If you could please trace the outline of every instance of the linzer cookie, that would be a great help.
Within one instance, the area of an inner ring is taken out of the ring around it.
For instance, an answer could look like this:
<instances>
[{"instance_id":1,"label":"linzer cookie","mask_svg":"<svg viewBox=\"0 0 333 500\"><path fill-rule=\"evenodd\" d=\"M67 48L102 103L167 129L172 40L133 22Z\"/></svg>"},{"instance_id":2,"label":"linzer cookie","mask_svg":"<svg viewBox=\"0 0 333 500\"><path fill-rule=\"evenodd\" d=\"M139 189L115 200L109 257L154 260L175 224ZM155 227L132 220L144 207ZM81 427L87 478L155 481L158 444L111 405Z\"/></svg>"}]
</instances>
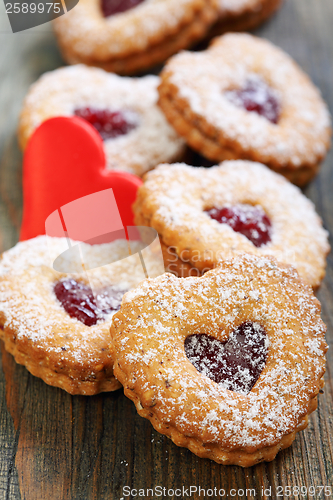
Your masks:
<instances>
[{"instance_id":1,"label":"linzer cookie","mask_svg":"<svg viewBox=\"0 0 333 500\"><path fill-rule=\"evenodd\" d=\"M102 70L81 65L63 68L45 74L31 87L25 99L19 122L19 145L24 149L33 131L46 119L56 116L78 116L90 122L100 134L104 142L107 165L107 169L112 169L126 171L140 176L161 162L180 159L184 150L184 142L168 123L157 104L158 95L157 88L160 79L153 75L140 78L128 78L106 73Z\"/></svg>"},{"instance_id":2,"label":"linzer cookie","mask_svg":"<svg viewBox=\"0 0 333 500\"><path fill-rule=\"evenodd\" d=\"M18 244L10 250L4 253L0 262L0 337L4 341L6 350L12 354L17 362L23 365L34 375L43 379L46 383L63 389L72 394L92 395L104 391L112 391L118 389L120 385L113 375L113 361L109 348L109 327L112 316L120 307L123 294L144 279L145 275L138 254L128 257L128 240L118 240L112 243L91 246L86 244L81 245L89 262L95 264L96 268L89 272L89 281L75 273L71 274L58 272L52 268L52 261L68 249L67 238L47 238L42 236ZM145 253L146 261L152 275L158 276L158 265L153 256ZM138 242L131 242L132 250L139 250L142 245ZM93 286L96 293L94 296L89 283ZM83 273L79 265L76 273ZM64 258L65 269L68 264Z\"/></svg>"},{"instance_id":3,"label":"linzer cookie","mask_svg":"<svg viewBox=\"0 0 333 500\"><path fill-rule=\"evenodd\" d=\"M217 22L213 27L210 33L216 35L231 31L247 31L255 28L272 16L275 12L282 4L282 0L220 0L220 5L219 18Z\"/></svg>"},{"instance_id":4,"label":"linzer cookie","mask_svg":"<svg viewBox=\"0 0 333 500\"><path fill-rule=\"evenodd\" d=\"M308 281L314 288L318 287L325 273L326 256L329 251L328 236L311 201L306 198L297 187L278 174L274 173L262 164L242 160L225 162L220 165L208 169L188 166L184 164L162 165L146 175L144 183L139 189L134 208L136 224L153 227L159 234L163 249L166 270L180 276L199 275L216 266L219 261L243 253L275 256L279 261L291 264L296 268L302 278Z\"/></svg>"},{"instance_id":5,"label":"linzer cookie","mask_svg":"<svg viewBox=\"0 0 333 500\"><path fill-rule=\"evenodd\" d=\"M219 0L80 0L79 4L72 10L54 21L55 32L65 60L71 64L82 63L100 67L108 71L123 74L132 74L159 63L180 50L188 47L205 35L218 16Z\"/></svg>"},{"instance_id":6,"label":"linzer cookie","mask_svg":"<svg viewBox=\"0 0 333 500\"><path fill-rule=\"evenodd\" d=\"M197 151L214 162L229 159L245 159L262 162L283 175L296 184L303 185L310 181L318 170L320 161L324 158L330 145L331 127L329 112L316 87L290 57L269 42L246 34L228 34L214 40L208 50L195 53L183 52L170 59L162 73L159 102L167 118L181 136Z\"/></svg>"},{"instance_id":7,"label":"linzer cookie","mask_svg":"<svg viewBox=\"0 0 333 500\"><path fill-rule=\"evenodd\" d=\"M326 328L320 317L320 305L309 286L299 278L295 270L270 258L251 255L246 255L223 263L201 277L178 278L168 273L156 279L147 280L124 296L121 308L113 317L111 329L111 351L115 360L114 371L116 377L123 384L125 395L135 403L138 413L149 420L157 431L168 436L176 445L186 447L200 457L212 459L219 463L251 466L260 462L273 460L279 451L291 445L297 432L307 427L308 416L317 406L317 395L322 386L327 346L324 339Z\"/></svg>"}]
</instances>

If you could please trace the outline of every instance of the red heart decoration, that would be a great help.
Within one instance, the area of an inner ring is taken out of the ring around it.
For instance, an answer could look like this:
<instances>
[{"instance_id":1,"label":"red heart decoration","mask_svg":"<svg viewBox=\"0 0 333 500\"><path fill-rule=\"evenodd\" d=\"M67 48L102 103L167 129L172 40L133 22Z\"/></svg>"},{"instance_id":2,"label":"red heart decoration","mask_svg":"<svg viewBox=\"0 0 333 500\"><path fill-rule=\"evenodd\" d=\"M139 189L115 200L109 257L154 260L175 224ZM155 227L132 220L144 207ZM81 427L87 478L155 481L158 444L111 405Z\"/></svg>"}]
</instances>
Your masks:
<instances>
[{"instance_id":1,"label":"red heart decoration","mask_svg":"<svg viewBox=\"0 0 333 500\"><path fill-rule=\"evenodd\" d=\"M51 213L72 201L96 192L112 188L122 220L123 226L134 226L132 207L135 200L137 191L142 182L140 178L125 172L106 170L106 163L103 142L100 136L90 124L78 117L56 117L45 121L34 132L26 148L23 163L23 185L24 203L23 218L20 237L21 241L45 234L45 221Z\"/></svg>"}]
</instances>

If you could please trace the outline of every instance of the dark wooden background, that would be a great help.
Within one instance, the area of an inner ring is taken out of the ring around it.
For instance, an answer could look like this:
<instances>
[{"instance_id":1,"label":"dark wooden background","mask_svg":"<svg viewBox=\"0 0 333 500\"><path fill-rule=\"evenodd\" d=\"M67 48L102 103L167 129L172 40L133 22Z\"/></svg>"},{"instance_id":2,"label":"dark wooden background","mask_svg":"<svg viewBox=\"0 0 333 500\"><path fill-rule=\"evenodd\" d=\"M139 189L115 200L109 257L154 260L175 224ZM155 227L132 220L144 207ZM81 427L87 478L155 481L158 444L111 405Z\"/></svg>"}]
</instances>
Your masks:
<instances>
[{"instance_id":1,"label":"dark wooden background","mask_svg":"<svg viewBox=\"0 0 333 500\"><path fill-rule=\"evenodd\" d=\"M329 350L324 394L320 396L319 409L311 417L308 429L298 435L292 447L280 453L274 461L247 469L220 465L196 457L187 450L176 447L173 443L153 430L150 423L137 415L133 404L123 396L122 391L90 397L73 397L62 391L48 386L16 364L1 346L0 389L0 499L55 500L87 499L91 500L122 499L122 486L137 488L152 488L156 486L174 488L194 486L224 488L228 494L231 489L255 489L256 493L238 494L232 498L286 498L287 494L277 497L277 486L333 486L332 450L333 446L332 379L333 353ZM18 149L15 133L20 106L28 87L41 74L63 64L50 28L45 25L29 32L11 35L1 3L0 13L0 251L10 248L17 242L22 210L21 171L21 155ZM280 13L256 32L280 46L292 55L320 88L326 100L333 110L333 0L287 0ZM320 174L305 192L314 201L326 227L333 232L333 154L331 153L322 167ZM318 295L322 303L323 318L328 327L327 341L332 341L333 303L333 258L329 255L327 275ZM262 495L262 487L271 489L271 495ZM170 494L163 498L177 498ZM289 498L298 498L295 492ZM302 498L315 498L308 494Z\"/></svg>"}]
</instances>

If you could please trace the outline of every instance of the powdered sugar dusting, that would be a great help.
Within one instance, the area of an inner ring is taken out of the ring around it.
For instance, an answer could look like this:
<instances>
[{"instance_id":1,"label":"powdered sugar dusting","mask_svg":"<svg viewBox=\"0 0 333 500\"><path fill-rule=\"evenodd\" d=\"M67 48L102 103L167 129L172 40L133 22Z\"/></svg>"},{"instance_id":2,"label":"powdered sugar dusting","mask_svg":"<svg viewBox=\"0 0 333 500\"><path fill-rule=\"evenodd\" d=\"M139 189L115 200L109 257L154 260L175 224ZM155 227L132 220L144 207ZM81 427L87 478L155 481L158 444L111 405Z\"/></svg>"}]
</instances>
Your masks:
<instances>
[{"instance_id":1,"label":"powdered sugar dusting","mask_svg":"<svg viewBox=\"0 0 333 500\"><path fill-rule=\"evenodd\" d=\"M134 290L125 295L121 310L115 314L111 331L113 351L116 357L115 372L129 394L138 396L137 406L149 410L153 423L164 425L162 431L168 434L175 431L209 445L213 444L225 449L242 449L251 450L275 444L298 426L308 411L310 400L319 392L320 380L324 372L326 345L324 339L325 327L320 318L320 305L309 288L300 281L292 268L279 266L274 259L245 254L240 258L225 262L200 278L177 278L169 274L144 282ZM183 341L189 336L203 332L224 342L235 328L246 321L260 324L265 330L269 341L267 362L253 389L246 395L230 391L197 371L186 357Z\"/></svg>"},{"instance_id":2,"label":"powdered sugar dusting","mask_svg":"<svg viewBox=\"0 0 333 500\"><path fill-rule=\"evenodd\" d=\"M107 160L107 168L121 170L140 175L152 168L162 161L169 161L178 157L184 148L184 143L167 122L157 104L159 78L152 75L140 78L128 78L106 73L100 69L87 67L83 65L77 65L60 69L44 74L31 88L25 99L20 121L20 131L21 141L24 145L32 133L44 120L56 116L73 116L75 109L89 107L99 110L121 111L130 116L134 114L137 127L126 135L107 140L104 143Z\"/></svg>"},{"instance_id":3,"label":"powdered sugar dusting","mask_svg":"<svg viewBox=\"0 0 333 500\"><path fill-rule=\"evenodd\" d=\"M88 278L91 286L99 288L111 284L115 290L127 291L145 279L145 274L138 254L129 256L128 244L126 240L120 240L110 243L92 246L81 243L85 250L85 255L89 257L89 263L95 263L97 267L84 274L79 262L77 270L79 274L66 274L54 271L52 261L68 248L67 239L42 236L18 244L13 248L3 254L0 263L0 317L4 319L3 329L15 332L15 339L31 342L35 350L47 356L47 353L58 353L59 360L64 359L77 365L96 364L102 355L101 351L108 349L109 329L112 314L100 321L94 326L89 327L67 314L54 294L54 284L65 277L71 277L87 282ZM152 276L160 275L159 262L145 248L145 260ZM139 242L131 242L132 252L142 249L144 245ZM105 266L108 256L117 261ZM68 268L68 264L64 258L64 271Z\"/></svg>"},{"instance_id":4,"label":"powdered sugar dusting","mask_svg":"<svg viewBox=\"0 0 333 500\"><path fill-rule=\"evenodd\" d=\"M176 97L172 96L173 103L185 117L188 107L194 115L196 124L202 133L215 141L220 137L222 146L225 141L238 145L243 154L251 155L264 163L296 169L302 165L316 165L326 152L329 146L331 133L329 112L317 89L289 56L269 42L246 34L228 34L215 40L208 50L195 53L183 52L175 56L169 61L164 70L165 79L176 89ZM244 88L249 77L256 74L273 89L281 104L281 112L278 124L269 123L265 118L255 113L251 113L231 103L225 93L230 90Z\"/></svg>"},{"instance_id":5,"label":"powdered sugar dusting","mask_svg":"<svg viewBox=\"0 0 333 500\"><path fill-rule=\"evenodd\" d=\"M193 266L204 269L214 266L219 259L224 259L239 253L248 252L258 255L272 255L281 261L294 265L301 276L314 286L318 286L323 276L326 263L325 258L330 248L328 242L328 234L323 228L312 202L303 195L300 190L285 179L259 163L240 161L229 161L208 169L191 167L184 164L162 165L148 174L144 184L139 190L135 210L137 221L144 219L146 224L156 229L165 244L176 248L178 256L182 259L189 259ZM234 231L226 224L220 224L208 216L204 211L213 207L220 207L239 204L260 205L271 221L270 235L271 241L258 249L243 235Z\"/></svg>"},{"instance_id":6,"label":"powdered sugar dusting","mask_svg":"<svg viewBox=\"0 0 333 500\"><path fill-rule=\"evenodd\" d=\"M123 13L118 14L105 19L100 8L98 0L80 0L79 6L54 21L56 33L63 44L70 52L73 59L84 59L102 61L110 59L120 58L146 51L152 46L162 42L167 38L179 32L183 26L193 21L197 14L201 12L207 3L212 7L218 9L218 0L208 0L204 2L196 0L146 0L135 8Z\"/></svg>"}]
</instances>

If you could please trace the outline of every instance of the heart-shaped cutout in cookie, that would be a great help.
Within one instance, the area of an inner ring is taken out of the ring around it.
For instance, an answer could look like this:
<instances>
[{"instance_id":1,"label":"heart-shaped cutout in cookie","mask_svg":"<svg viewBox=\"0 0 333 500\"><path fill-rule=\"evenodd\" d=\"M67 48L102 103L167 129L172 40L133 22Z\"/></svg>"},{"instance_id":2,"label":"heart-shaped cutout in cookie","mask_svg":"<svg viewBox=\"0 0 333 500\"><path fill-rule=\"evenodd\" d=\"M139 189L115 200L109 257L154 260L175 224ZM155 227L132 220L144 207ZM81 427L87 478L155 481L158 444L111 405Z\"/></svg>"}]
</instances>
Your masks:
<instances>
[{"instance_id":1,"label":"heart-shaped cutout in cookie","mask_svg":"<svg viewBox=\"0 0 333 500\"><path fill-rule=\"evenodd\" d=\"M185 352L187 357L197 370L211 379L215 382L232 391L247 394L251 391L266 364L268 347L268 339L265 330L259 323L245 322L240 325L232 332L227 341L223 342L213 337L206 334L196 334L188 336L185 340Z\"/></svg>"},{"instance_id":2,"label":"heart-shaped cutout in cookie","mask_svg":"<svg viewBox=\"0 0 333 500\"><path fill-rule=\"evenodd\" d=\"M23 186L24 202L23 219L21 229L20 240L26 240L45 233L45 222L49 215L61 207L79 198L104 190L112 188L124 227L134 225L132 207L135 200L138 187L143 183L140 178L125 172L107 170L103 143L101 137L91 125L81 118L77 117L56 117L45 121L37 128L30 139L25 151L23 167Z\"/></svg>"},{"instance_id":3,"label":"heart-shaped cutout in cookie","mask_svg":"<svg viewBox=\"0 0 333 500\"><path fill-rule=\"evenodd\" d=\"M97 302L90 287L83 282L79 282L71 278L56 282L54 289L54 293L61 304L70 317L78 319L87 326L91 326L96 325L99 320L105 320L107 315L120 309L122 298L124 294L127 290L122 290L117 287L110 285L94 292L98 298Z\"/></svg>"}]
</instances>

